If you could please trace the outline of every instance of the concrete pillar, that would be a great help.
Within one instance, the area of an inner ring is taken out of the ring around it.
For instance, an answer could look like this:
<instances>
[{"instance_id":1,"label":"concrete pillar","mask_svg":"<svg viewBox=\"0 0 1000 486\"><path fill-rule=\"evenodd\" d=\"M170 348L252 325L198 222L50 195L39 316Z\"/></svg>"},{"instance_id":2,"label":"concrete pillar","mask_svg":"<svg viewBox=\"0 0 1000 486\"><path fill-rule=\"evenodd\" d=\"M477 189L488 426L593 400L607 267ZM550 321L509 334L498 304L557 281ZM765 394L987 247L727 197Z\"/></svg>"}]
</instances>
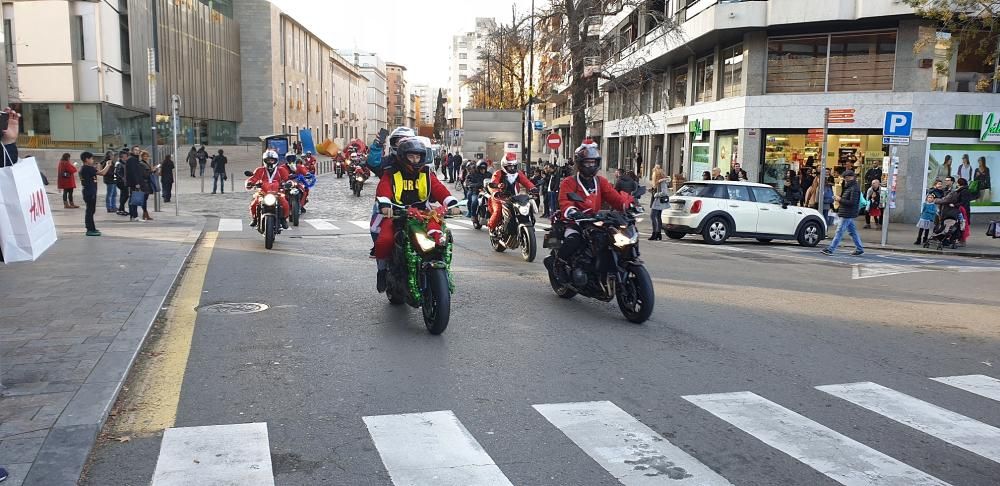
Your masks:
<instances>
[{"instance_id":1,"label":"concrete pillar","mask_svg":"<svg viewBox=\"0 0 1000 486\"><path fill-rule=\"evenodd\" d=\"M743 43L744 56L742 85L745 96L752 96L763 95L765 91L767 60L768 53L767 48L767 35L765 31L754 31L744 34Z\"/></svg>"},{"instance_id":2,"label":"concrete pillar","mask_svg":"<svg viewBox=\"0 0 1000 486\"><path fill-rule=\"evenodd\" d=\"M741 128L738 133L739 143L739 150L737 156L742 168L747 171L747 177L749 181L756 182L759 180L762 163L763 139L762 130L756 128L756 136L750 137L748 128Z\"/></svg>"},{"instance_id":3,"label":"concrete pillar","mask_svg":"<svg viewBox=\"0 0 1000 486\"><path fill-rule=\"evenodd\" d=\"M935 36L936 29L932 27L922 27L919 19L901 20L897 32L895 59L894 92L918 92L929 91L932 86L934 67L921 68L919 64L921 59L934 59L934 42L927 43L920 52L914 52L914 45L921 41L923 36Z\"/></svg>"}]
</instances>

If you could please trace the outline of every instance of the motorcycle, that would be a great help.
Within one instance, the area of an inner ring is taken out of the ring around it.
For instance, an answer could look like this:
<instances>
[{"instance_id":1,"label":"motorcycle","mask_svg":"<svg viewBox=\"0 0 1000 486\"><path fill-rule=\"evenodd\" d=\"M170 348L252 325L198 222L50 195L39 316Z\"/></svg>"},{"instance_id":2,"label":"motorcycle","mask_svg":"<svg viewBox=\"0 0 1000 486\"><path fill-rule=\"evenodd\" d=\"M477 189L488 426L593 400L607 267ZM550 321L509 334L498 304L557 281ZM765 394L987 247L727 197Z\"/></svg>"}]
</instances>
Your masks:
<instances>
[{"instance_id":1,"label":"motorcycle","mask_svg":"<svg viewBox=\"0 0 1000 486\"><path fill-rule=\"evenodd\" d=\"M362 191L365 183L368 177L365 170L360 167L355 168L350 182L352 191L356 197L360 197Z\"/></svg>"},{"instance_id":2,"label":"motorcycle","mask_svg":"<svg viewBox=\"0 0 1000 486\"><path fill-rule=\"evenodd\" d=\"M341 161L335 161L334 166L334 170L337 178L339 179L343 177L346 171L345 166L345 162Z\"/></svg>"},{"instance_id":3,"label":"motorcycle","mask_svg":"<svg viewBox=\"0 0 1000 486\"><path fill-rule=\"evenodd\" d=\"M490 216L489 207L490 198L492 197L489 192L482 188L480 188L478 192L478 204L476 212L472 215L472 223L475 229L478 230L482 228L482 226L488 222Z\"/></svg>"},{"instance_id":4,"label":"motorcycle","mask_svg":"<svg viewBox=\"0 0 1000 486\"><path fill-rule=\"evenodd\" d=\"M569 299L578 294L605 302L616 299L620 309L626 319L637 324L645 322L652 314L655 298L651 278L639 257L638 236L634 214L630 211L624 212L603 210L575 221L579 226L585 243L564 269L569 283L560 283L555 274L555 265L566 265L557 258L558 250L562 243L565 223L555 222L545 237L544 248L551 248L551 253L544 261L551 287L559 297ZM574 192L566 196L576 202L582 202L583 198Z\"/></svg>"},{"instance_id":5,"label":"motorcycle","mask_svg":"<svg viewBox=\"0 0 1000 486\"><path fill-rule=\"evenodd\" d=\"M287 180L283 186L283 191L289 203L290 213L290 223L294 226L299 226L299 221L302 209L301 204L301 199L303 195L304 184L297 180Z\"/></svg>"},{"instance_id":6,"label":"motorcycle","mask_svg":"<svg viewBox=\"0 0 1000 486\"><path fill-rule=\"evenodd\" d=\"M535 259L537 248L534 226L537 209L537 204L531 196L522 194L508 197L494 195L494 197L501 197L503 202L503 212L501 222L496 228L490 231L490 239L493 249L497 252L502 252L508 249L520 248L523 261L531 262ZM495 184L490 184L490 187L496 189Z\"/></svg>"},{"instance_id":7,"label":"motorcycle","mask_svg":"<svg viewBox=\"0 0 1000 486\"><path fill-rule=\"evenodd\" d=\"M278 194L273 192L268 192L261 195L258 199L257 213L258 218L257 231L265 237L265 249L272 249L276 235L281 233L281 229L279 221L279 207ZM254 175L249 170L243 173L248 177ZM260 188L258 184L258 192L260 192Z\"/></svg>"},{"instance_id":8,"label":"motorcycle","mask_svg":"<svg viewBox=\"0 0 1000 486\"><path fill-rule=\"evenodd\" d=\"M437 335L443 333L447 327L450 317L450 299L455 287L450 269L453 247L453 239L444 222L446 211L442 206L432 210L423 211L415 207L394 204L388 198L380 197L377 201L390 205L393 211L395 245L390 259L387 264L387 283L386 294L390 304L397 305L405 303L415 308L421 308L425 325L429 333ZM431 222L440 223L441 229L440 234L429 234L427 225Z\"/></svg>"}]
</instances>

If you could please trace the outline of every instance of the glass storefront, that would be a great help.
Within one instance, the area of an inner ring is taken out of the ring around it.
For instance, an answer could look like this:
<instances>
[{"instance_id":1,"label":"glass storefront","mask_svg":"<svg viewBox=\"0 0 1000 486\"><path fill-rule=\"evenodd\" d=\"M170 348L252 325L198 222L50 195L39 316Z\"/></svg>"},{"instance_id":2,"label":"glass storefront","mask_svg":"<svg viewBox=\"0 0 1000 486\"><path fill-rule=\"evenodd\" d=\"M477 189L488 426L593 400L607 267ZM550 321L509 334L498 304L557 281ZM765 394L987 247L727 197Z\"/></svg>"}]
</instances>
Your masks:
<instances>
[{"instance_id":1,"label":"glass storefront","mask_svg":"<svg viewBox=\"0 0 1000 486\"><path fill-rule=\"evenodd\" d=\"M822 137L816 138L800 131L799 133L782 133L770 132L766 134L764 152L760 181L781 190L788 170L794 170L798 174L802 168L818 166L821 159L826 168L836 174L848 168L854 169L859 175L863 175L871 167L882 166L883 159L887 153L880 134L865 133L853 134L830 134L827 138L827 157L821 157Z\"/></svg>"},{"instance_id":2,"label":"glass storefront","mask_svg":"<svg viewBox=\"0 0 1000 486\"><path fill-rule=\"evenodd\" d=\"M946 177L965 177L969 174L961 173L959 169L967 158L971 166L972 180L968 180L970 186L978 177L976 197L971 203L971 213L1000 213L1000 186L993 186L993 182L1000 184L1000 144L979 142L976 138L930 138L928 142L925 171L924 192L938 180L942 180ZM985 171L979 168L985 166Z\"/></svg>"},{"instance_id":3,"label":"glass storefront","mask_svg":"<svg viewBox=\"0 0 1000 486\"><path fill-rule=\"evenodd\" d=\"M733 163L739 161L737 159L739 148L738 133L721 133L717 135L717 156L716 165L721 171L722 175L726 175L731 169Z\"/></svg>"}]
</instances>

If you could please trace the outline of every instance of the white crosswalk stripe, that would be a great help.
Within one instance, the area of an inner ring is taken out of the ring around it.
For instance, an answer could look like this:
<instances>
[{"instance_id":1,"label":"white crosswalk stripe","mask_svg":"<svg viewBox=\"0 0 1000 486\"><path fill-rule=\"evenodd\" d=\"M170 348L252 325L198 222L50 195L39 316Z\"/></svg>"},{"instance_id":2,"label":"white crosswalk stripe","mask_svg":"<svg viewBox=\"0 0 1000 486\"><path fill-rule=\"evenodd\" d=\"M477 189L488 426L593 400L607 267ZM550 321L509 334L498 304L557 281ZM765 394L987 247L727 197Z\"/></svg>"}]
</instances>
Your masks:
<instances>
[{"instance_id":1,"label":"white crosswalk stripe","mask_svg":"<svg viewBox=\"0 0 1000 486\"><path fill-rule=\"evenodd\" d=\"M714 394L687 396L683 398L755 437L768 445L789 455L841 484L854 486L891 485L907 486L912 485L947 485L943 481L920 471L751 392Z\"/></svg>"},{"instance_id":2,"label":"white crosswalk stripe","mask_svg":"<svg viewBox=\"0 0 1000 486\"><path fill-rule=\"evenodd\" d=\"M363 417L364 421L395 486L416 486L431 485L442 486L479 485L493 485L504 486L512 484L482 447L451 411L434 412Z\"/></svg>"},{"instance_id":3,"label":"white crosswalk stripe","mask_svg":"<svg viewBox=\"0 0 1000 486\"><path fill-rule=\"evenodd\" d=\"M196 427L170 428L164 432L160 451L152 481L152 486L186 486L196 484L237 484L243 486L274 486L274 480L271 461L267 427L266 423L249 423L247 424L219 425Z\"/></svg>"},{"instance_id":4,"label":"white crosswalk stripe","mask_svg":"<svg viewBox=\"0 0 1000 486\"><path fill-rule=\"evenodd\" d=\"M218 226L218 232L225 232L229 231L238 232L243 230L243 224L242 219L220 218Z\"/></svg>"},{"instance_id":5,"label":"white crosswalk stripe","mask_svg":"<svg viewBox=\"0 0 1000 486\"><path fill-rule=\"evenodd\" d=\"M993 400L1000 401L1000 380L983 375L966 375L959 376L932 378L931 379Z\"/></svg>"},{"instance_id":6,"label":"white crosswalk stripe","mask_svg":"<svg viewBox=\"0 0 1000 486\"><path fill-rule=\"evenodd\" d=\"M899 392L871 382L818 386L818 389L947 442L996 462L1000 462L1000 429Z\"/></svg>"},{"instance_id":7,"label":"white crosswalk stripe","mask_svg":"<svg viewBox=\"0 0 1000 486\"><path fill-rule=\"evenodd\" d=\"M335 231L340 229L329 221L322 219L308 219L303 221L308 224L314 228L318 230L324 230Z\"/></svg>"},{"instance_id":8,"label":"white crosswalk stripe","mask_svg":"<svg viewBox=\"0 0 1000 486\"><path fill-rule=\"evenodd\" d=\"M730 485L731 483L609 401L589 402L533 405L533 407L622 484L628 486L671 484L686 485Z\"/></svg>"},{"instance_id":9,"label":"white crosswalk stripe","mask_svg":"<svg viewBox=\"0 0 1000 486\"><path fill-rule=\"evenodd\" d=\"M356 221L350 221L349 223L366 230L370 230L370 221L364 220L358 220Z\"/></svg>"}]
</instances>

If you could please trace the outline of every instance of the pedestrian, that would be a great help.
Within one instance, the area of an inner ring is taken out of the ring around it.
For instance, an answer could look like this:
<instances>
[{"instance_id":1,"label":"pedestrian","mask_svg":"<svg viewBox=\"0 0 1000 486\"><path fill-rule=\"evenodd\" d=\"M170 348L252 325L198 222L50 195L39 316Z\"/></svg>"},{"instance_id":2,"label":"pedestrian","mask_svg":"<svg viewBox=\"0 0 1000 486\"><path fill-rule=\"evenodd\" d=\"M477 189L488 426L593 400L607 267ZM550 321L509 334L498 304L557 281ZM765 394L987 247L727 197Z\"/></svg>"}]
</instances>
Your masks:
<instances>
[{"instance_id":1,"label":"pedestrian","mask_svg":"<svg viewBox=\"0 0 1000 486\"><path fill-rule=\"evenodd\" d=\"M204 145L201 145L196 153L196 156L199 168L199 175L203 177L205 173L205 170L209 156L206 150Z\"/></svg>"},{"instance_id":2,"label":"pedestrian","mask_svg":"<svg viewBox=\"0 0 1000 486\"><path fill-rule=\"evenodd\" d=\"M99 170L95 167L95 163L93 153L84 151L80 156L83 165L79 172L79 176L82 188L82 193L85 205L85 224L87 236L101 236L101 232L97 230L94 221L94 214L96 210L97 196L97 177L102 176L107 172L106 168Z\"/></svg>"},{"instance_id":3,"label":"pedestrian","mask_svg":"<svg viewBox=\"0 0 1000 486\"><path fill-rule=\"evenodd\" d=\"M852 255L859 256L864 254L863 244L856 229L855 220L859 214L861 192L856 181L855 172L848 168L843 174L844 182L844 188L840 195L835 198L839 204L838 215L841 219L834 238L829 246L821 251L827 255L833 255L839 246L845 232L849 233L855 246L855 250Z\"/></svg>"},{"instance_id":4,"label":"pedestrian","mask_svg":"<svg viewBox=\"0 0 1000 486\"><path fill-rule=\"evenodd\" d=\"M224 183L228 178L226 171L226 165L228 161L223 149L219 149L217 155L212 160L211 166L213 170L213 185L212 194L216 194L216 183L218 183L220 193L224 194Z\"/></svg>"},{"instance_id":5,"label":"pedestrian","mask_svg":"<svg viewBox=\"0 0 1000 486\"><path fill-rule=\"evenodd\" d=\"M936 205L942 206L942 213L945 205L951 208L957 208L959 212L959 220L962 226L962 234L958 246L965 246L967 239L971 232L970 227L971 227L970 212L972 197L967 188L967 180L963 178L959 178L953 185L955 189L947 193L943 198L934 200ZM949 180L946 179L946 185Z\"/></svg>"},{"instance_id":6,"label":"pedestrian","mask_svg":"<svg viewBox=\"0 0 1000 486\"><path fill-rule=\"evenodd\" d=\"M163 196L164 202L169 203L171 200L172 190L174 183L174 177L175 165L171 155L166 155L160 166L160 176L162 184Z\"/></svg>"},{"instance_id":7,"label":"pedestrian","mask_svg":"<svg viewBox=\"0 0 1000 486\"><path fill-rule=\"evenodd\" d=\"M438 172L441 162L441 158L440 154L436 154L434 158L434 172Z\"/></svg>"},{"instance_id":8,"label":"pedestrian","mask_svg":"<svg viewBox=\"0 0 1000 486\"><path fill-rule=\"evenodd\" d=\"M652 187L653 198L650 207L653 232L649 239L650 241L662 240L662 211L669 208L669 192L671 181L666 177L658 164L654 169L654 181L658 181ZM662 176L657 179L656 176L658 170Z\"/></svg>"},{"instance_id":9,"label":"pedestrian","mask_svg":"<svg viewBox=\"0 0 1000 486\"><path fill-rule=\"evenodd\" d=\"M963 154L961 163L957 169L956 174L957 178L963 178L969 181L973 180L974 169L971 165L969 155L967 154Z\"/></svg>"},{"instance_id":10,"label":"pedestrian","mask_svg":"<svg viewBox=\"0 0 1000 486\"><path fill-rule=\"evenodd\" d=\"M561 171L553 164L548 165L549 177L547 184L547 213L549 218L554 217L559 213L558 204L559 193L562 176Z\"/></svg>"},{"instance_id":11,"label":"pedestrian","mask_svg":"<svg viewBox=\"0 0 1000 486\"><path fill-rule=\"evenodd\" d=\"M443 180L447 178L447 172L452 156L452 152L447 152L446 156L442 160L440 168Z\"/></svg>"},{"instance_id":12,"label":"pedestrian","mask_svg":"<svg viewBox=\"0 0 1000 486\"><path fill-rule=\"evenodd\" d=\"M877 164L870 168L866 171L864 177L865 185L869 187L871 186L871 181L875 180L877 179L881 181L883 174L881 165Z\"/></svg>"},{"instance_id":13,"label":"pedestrian","mask_svg":"<svg viewBox=\"0 0 1000 486\"><path fill-rule=\"evenodd\" d=\"M129 199L130 191L127 181L127 161L129 153L124 147L119 153L119 157L115 164L114 173L115 183L119 193L119 204L117 214L121 216L129 215L125 210Z\"/></svg>"},{"instance_id":14,"label":"pedestrian","mask_svg":"<svg viewBox=\"0 0 1000 486\"><path fill-rule=\"evenodd\" d=\"M153 168L149 152L140 151L140 162L147 184L144 194L143 202L141 206L143 213L142 217L144 221L153 221L148 212L148 201L151 195L155 194L158 189L156 172L158 167Z\"/></svg>"},{"instance_id":15,"label":"pedestrian","mask_svg":"<svg viewBox=\"0 0 1000 486\"><path fill-rule=\"evenodd\" d=\"M741 164L738 162L734 162L731 170L729 171L728 178L729 181L744 181L748 180L746 171L741 168Z\"/></svg>"},{"instance_id":16,"label":"pedestrian","mask_svg":"<svg viewBox=\"0 0 1000 486\"><path fill-rule=\"evenodd\" d=\"M105 207L107 213L115 213L117 206L118 188L115 181L114 172L114 167L116 162L114 151L107 151L101 166L101 172L103 176L103 182L106 187Z\"/></svg>"},{"instance_id":17,"label":"pedestrian","mask_svg":"<svg viewBox=\"0 0 1000 486\"><path fill-rule=\"evenodd\" d=\"M57 186L62 192L62 197L64 204L64 208L79 208L74 202L73 194L76 187L76 174L78 170L75 163L71 162L69 153L64 153L61 158L57 166L58 177L57 182Z\"/></svg>"},{"instance_id":18,"label":"pedestrian","mask_svg":"<svg viewBox=\"0 0 1000 486\"><path fill-rule=\"evenodd\" d=\"M975 170L973 178L973 184L975 185L974 192L978 194L978 201L987 203L992 202L991 195L991 180L990 171L986 164L986 157L980 156L977 161L978 166Z\"/></svg>"},{"instance_id":19,"label":"pedestrian","mask_svg":"<svg viewBox=\"0 0 1000 486\"><path fill-rule=\"evenodd\" d=\"M799 181L794 170L788 170L784 182L784 188L785 202L792 206L796 206L802 198L802 190L799 184Z\"/></svg>"},{"instance_id":20,"label":"pedestrian","mask_svg":"<svg viewBox=\"0 0 1000 486\"><path fill-rule=\"evenodd\" d=\"M937 206L935 203L935 194L929 192L926 197L922 207L921 215L916 225L918 229L918 234L914 245L927 245L929 234L934 225L937 214Z\"/></svg>"},{"instance_id":21,"label":"pedestrian","mask_svg":"<svg viewBox=\"0 0 1000 486\"><path fill-rule=\"evenodd\" d=\"M880 179L872 179L866 194L866 198L869 202L868 210L865 215L865 219L866 223L863 229L871 229L871 221L874 217L876 226L882 227L882 208L884 207L881 195Z\"/></svg>"},{"instance_id":22,"label":"pedestrian","mask_svg":"<svg viewBox=\"0 0 1000 486\"><path fill-rule=\"evenodd\" d=\"M190 177L195 179L196 175L195 171L198 162L197 159L197 149L193 145L187 155L186 160L190 168Z\"/></svg>"},{"instance_id":23,"label":"pedestrian","mask_svg":"<svg viewBox=\"0 0 1000 486\"><path fill-rule=\"evenodd\" d=\"M711 172L709 171L703 171L702 176L702 180L709 181L707 180L712 180Z\"/></svg>"},{"instance_id":24,"label":"pedestrian","mask_svg":"<svg viewBox=\"0 0 1000 486\"><path fill-rule=\"evenodd\" d=\"M943 198L946 192L945 191L943 182L940 180L935 180L931 189L928 190L928 192L934 194L935 198Z\"/></svg>"},{"instance_id":25,"label":"pedestrian","mask_svg":"<svg viewBox=\"0 0 1000 486\"><path fill-rule=\"evenodd\" d=\"M721 169L718 167L716 167L711 169L711 176L712 180L723 181L727 179L725 177L721 175Z\"/></svg>"},{"instance_id":26,"label":"pedestrian","mask_svg":"<svg viewBox=\"0 0 1000 486\"><path fill-rule=\"evenodd\" d=\"M449 170L450 182L453 183L456 181L458 169L461 164L463 160L461 153L456 152L451 162Z\"/></svg>"},{"instance_id":27,"label":"pedestrian","mask_svg":"<svg viewBox=\"0 0 1000 486\"><path fill-rule=\"evenodd\" d=\"M668 179L665 172L660 164L656 164L653 169L651 174L650 181L650 202L651 207L656 197L661 180Z\"/></svg>"},{"instance_id":28,"label":"pedestrian","mask_svg":"<svg viewBox=\"0 0 1000 486\"><path fill-rule=\"evenodd\" d=\"M617 180L614 187L617 192L624 192L632 195L636 192L638 185L637 181L634 178L634 172L625 170Z\"/></svg>"},{"instance_id":29,"label":"pedestrian","mask_svg":"<svg viewBox=\"0 0 1000 486\"><path fill-rule=\"evenodd\" d=\"M142 201L144 197L144 193L149 190L149 177L142 164L138 155L133 151L129 156L126 163L125 172L129 196L128 202L129 210L130 222L134 222L139 220L138 210L142 205Z\"/></svg>"},{"instance_id":30,"label":"pedestrian","mask_svg":"<svg viewBox=\"0 0 1000 486\"><path fill-rule=\"evenodd\" d=\"M800 188L808 188L812 187L816 178L813 174L813 169L810 167L806 167L800 171ZM799 204L803 206L806 205L806 196L805 192L803 192L799 202Z\"/></svg>"}]
</instances>

